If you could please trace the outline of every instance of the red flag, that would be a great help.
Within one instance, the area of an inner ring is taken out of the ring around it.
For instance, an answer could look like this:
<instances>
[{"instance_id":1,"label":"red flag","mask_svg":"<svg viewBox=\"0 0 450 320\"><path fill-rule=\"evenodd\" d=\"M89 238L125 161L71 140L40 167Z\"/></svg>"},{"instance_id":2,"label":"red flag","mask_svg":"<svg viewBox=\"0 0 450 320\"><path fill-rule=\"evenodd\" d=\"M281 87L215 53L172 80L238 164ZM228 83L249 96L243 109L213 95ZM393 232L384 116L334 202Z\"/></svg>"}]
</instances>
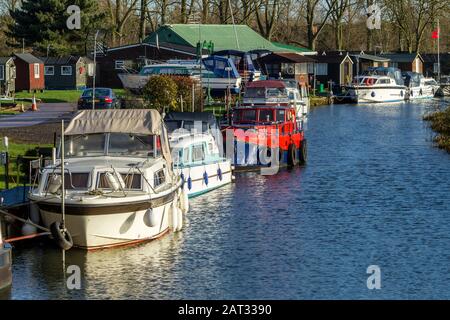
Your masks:
<instances>
[{"instance_id":1,"label":"red flag","mask_svg":"<svg viewBox=\"0 0 450 320\"><path fill-rule=\"evenodd\" d=\"M439 29L438 29L434 31L432 33L432 39L439 39Z\"/></svg>"}]
</instances>

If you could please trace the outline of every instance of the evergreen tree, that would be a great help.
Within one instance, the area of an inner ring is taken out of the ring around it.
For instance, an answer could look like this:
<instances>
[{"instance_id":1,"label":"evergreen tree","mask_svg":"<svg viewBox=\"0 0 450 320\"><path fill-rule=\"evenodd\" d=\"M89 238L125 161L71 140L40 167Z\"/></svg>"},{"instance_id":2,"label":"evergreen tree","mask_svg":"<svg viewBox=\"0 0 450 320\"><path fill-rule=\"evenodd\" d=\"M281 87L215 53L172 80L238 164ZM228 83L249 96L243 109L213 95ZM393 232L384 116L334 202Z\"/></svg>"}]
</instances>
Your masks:
<instances>
[{"instance_id":1,"label":"evergreen tree","mask_svg":"<svg viewBox=\"0 0 450 320\"><path fill-rule=\"evenodd\" d=\"M22 47L22 41L24 41L26 47L30 47L44 54L49 50L50 54L54 55L73 54L85 54L87 50L86 43L90 34L94 33L96 28L101 24L104 17L98 10L97 1L93 0L24 0L20 9L10 12L13 22L9 27L9 31L8 36L16 41L10 44L16 47ZM81 13L81 30L70 30L67 26L67 20L70 15L66 9L71 5L76 5L80 7Z\"/></svg>"}]
</instances>

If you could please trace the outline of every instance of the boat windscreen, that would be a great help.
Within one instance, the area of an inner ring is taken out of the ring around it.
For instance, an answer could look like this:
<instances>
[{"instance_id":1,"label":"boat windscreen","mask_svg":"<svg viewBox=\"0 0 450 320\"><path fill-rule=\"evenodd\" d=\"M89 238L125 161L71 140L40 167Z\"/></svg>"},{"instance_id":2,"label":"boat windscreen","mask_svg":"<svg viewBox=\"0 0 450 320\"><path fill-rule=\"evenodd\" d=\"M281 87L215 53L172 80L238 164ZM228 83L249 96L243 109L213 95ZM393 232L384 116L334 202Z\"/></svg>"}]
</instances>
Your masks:
<instances>
[{"instance_id":1,"label":"boat windscreen","mask_svg":"<svg viewBox=\"0 0 450 320\"><path fill-rule=\"evenodd\" d=\"M101 133L99 134L78 135L68 136L65 141L65 157L81 157L106 156L126 156L147 157L154 156L159 151L154 149L154 135L146 135L144 136L132 134L118 133Z\"/></svg>"}]
</instances>

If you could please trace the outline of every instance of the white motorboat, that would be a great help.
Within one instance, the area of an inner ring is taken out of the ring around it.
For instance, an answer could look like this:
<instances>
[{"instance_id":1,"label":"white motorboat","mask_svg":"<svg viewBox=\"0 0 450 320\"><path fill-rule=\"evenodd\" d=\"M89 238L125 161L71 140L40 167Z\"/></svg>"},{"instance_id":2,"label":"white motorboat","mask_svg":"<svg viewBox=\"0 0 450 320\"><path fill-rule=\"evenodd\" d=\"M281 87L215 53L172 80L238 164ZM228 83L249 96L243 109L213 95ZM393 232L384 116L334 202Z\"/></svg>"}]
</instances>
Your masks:
<instances>
[{"instance_id":1,"label":"white motorboat","mask_svg":"<svg viewBox=\"0 0 450 320\"><path fill-rule=\"evenodd\" d=\"M439 89L439 84L432 78L426 78L421 74L413 72L405 72L404 75L405 84L408 88L407 95L407 99L411 100L424 99L429 99L435 96Z\"/></svg>"},{"instance_id":2,"label":"white motorboat","mask_svg":"<svg viewBox=\"0 0 450 320\"><path fill-rule=\"evenodd\" d=\"M146 84L151 76L160 75L187 76L201 82L202 88L206 90L212 95L216 95L223 96L228 89L233 94L238 94L240 90L242 79L231 59L219 56L210 56L201 60L201 62L194 60L170 60L163 64L147 65L142 68L139 73L135 74L126 72L118 74L124 88L128 89L135 92L139 92Z\"/></svg>"},{"instance_id":3,"label":"white motorboat","mask_svg":"<svg viewBox=\"0 0 450 320\"><path fill-rule=\"evenodd\" d=\"M213 114L209 113L187 113L175 112L167 115L165 121L171 133L169 134L173 160L175 169L181 176L183 181L184 191L191 197L197 196L231 183L233 178L231 162L222 156L223 149L220 130Z\"/></svg>"},{"instance_id":4,"label":"white motorboat","mask_svg":"<svg viewBox=\"0 0 450 320\"><path fill-rule=\"evenodd\" d=\"M371 68L363 75L355 77L355 83L347 87L348 91L348 96L354 101L358 103L370 103L393 102L397 102L404 101L407 93L407 87L405 86L399 69L393 68L377 67L379 68Z\"/></svg>"},{"instance_id":5,"label":"white motorboat","mask_svg":"<svg viewBox=\"0 0 450 320\"><path fill-rule=\"evenodd\" d=\"M89 110L78 113L70 123L64 133L64 147L59 150L59 158L56 163L43 169L38 186L33 188L29 198L37 203L43 223L51 229L53 237L58 236L58 230L67 230L73 240L75 246L88 249L95 249L135 243L155 239L165 234L170 230L177 231L183 227L183 216L188 210L187 196L181 187L181 177L173 171L172 162L166 129L159 113L155 110ZM63 218L61 202L64 193L65 222L61 223ZM62 178L62 163L65 173ZM66 236L60 241L69 241ZM62 153L64 161L60 162Z\"/></svg>"},{"instance_id":6,"label":"white motorboat","mask_svg":"<svg viewBox=\"0 0 450 320\"><path fill-rule=\"evenodd\" d=\"M440 80L440 89L438 93L441 96L450 96L450 75L446 75L448 76L442 76Z\"/></svg>"}]
</instances>

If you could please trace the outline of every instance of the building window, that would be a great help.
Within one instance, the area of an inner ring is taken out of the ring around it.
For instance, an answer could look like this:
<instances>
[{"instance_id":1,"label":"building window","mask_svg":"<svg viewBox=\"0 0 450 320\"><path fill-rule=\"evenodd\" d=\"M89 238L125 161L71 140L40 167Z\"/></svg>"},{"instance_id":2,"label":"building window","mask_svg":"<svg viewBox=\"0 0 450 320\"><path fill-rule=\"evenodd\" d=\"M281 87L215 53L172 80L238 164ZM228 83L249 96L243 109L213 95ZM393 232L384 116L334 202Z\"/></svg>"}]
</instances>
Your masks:
<instances>
[{"instance_id":1,"label":"building window","mask_svg":"<svg viewBox=\"0 0 450 320\"><path fill-rule=\"evenodd\" d=\"M54 74L54 66L45 66L44 69L44 75L49 76L53 76Z\"/></svg>"},{"instance_id":2,"label":"building window","mask_svg":"<svg viewBox=\"0 0 450 320\"><path fill-rule=\"evenodd\" d=\"M71 76L72 74L72 66L62 66L61 69L61 75L66 76Z\"/></svg>"},{"instance_id":3,"label":"building window","mask_svg":"<svg viewBox=\"0 0 450 320\"><path fill-rule=\"evenodd\" d=\"M398 68L398 63L396 62L391 62L391 67L396 68Z\"/></svg>"},{"instance_id":4,"label":"building window","mask_svg":"<svg viewBox=\"0 0 450 320\"><path fill-rule=\"evenodd\" d=\"M94 64L92 63L90 63L86 66L88 66L88 76L91 76L91 78L94 74Z\"/></svg>"},{"instance_id":5,"label":"building window","mask_svg":"<svg viewBox=\"0 0 450 320\"><path fill-rule=\"evenodd\" d=\"M123 60L116 60L115 63L115 69L118 70L122 70L125 65L125 61Z\"/></svg>"},{"instance_id":6,"label":"building window","mask_svg":"<svg viewBox=\"0 0 450 320\"><path fill-rule=\"evenodd\" d=\"M312 63L307 63L307 70L308 74L314 74L314 65L316 64Z\"/></svg>"},{"instance_id":7,"label":"building window","mask_svg":"<svg viewBox=\"0 0 450 320\"><path fill-rule=\"evenodd\" d=\"M439 73L439 63L434 63L433 66L433 73L437 73L435 74Z\"/></svg>"},{"instance_id":8,"label":"building window","mask_svg":"<svg viewBox=\"0 0 450 320\"><path fill-rule=\"evenodd\" d=\"M316 75L321 76L327 76L328 74L328 64L326 63L317 63L316 66Z\"/></svg>"},{"instance_id":9,"label":"building window","mask_svg":"<svg viewBox=\"0 0 450 320\"><path fill-rule=\"evenodd\" d=\"M40 64L36 63L35 65L34 63L34 77L35 79L39 79L40 77Z\"/></svg>"},{"instance_id":10,"label":"building window","mask_svg":"<svg viewBox=\"0 0 450 320\"><path fill-rule=\"evenodd\" d=\"M2 65L0 65L0 80L5 80L5 73L4 66Z\"/></svg>"}]
</instances>

